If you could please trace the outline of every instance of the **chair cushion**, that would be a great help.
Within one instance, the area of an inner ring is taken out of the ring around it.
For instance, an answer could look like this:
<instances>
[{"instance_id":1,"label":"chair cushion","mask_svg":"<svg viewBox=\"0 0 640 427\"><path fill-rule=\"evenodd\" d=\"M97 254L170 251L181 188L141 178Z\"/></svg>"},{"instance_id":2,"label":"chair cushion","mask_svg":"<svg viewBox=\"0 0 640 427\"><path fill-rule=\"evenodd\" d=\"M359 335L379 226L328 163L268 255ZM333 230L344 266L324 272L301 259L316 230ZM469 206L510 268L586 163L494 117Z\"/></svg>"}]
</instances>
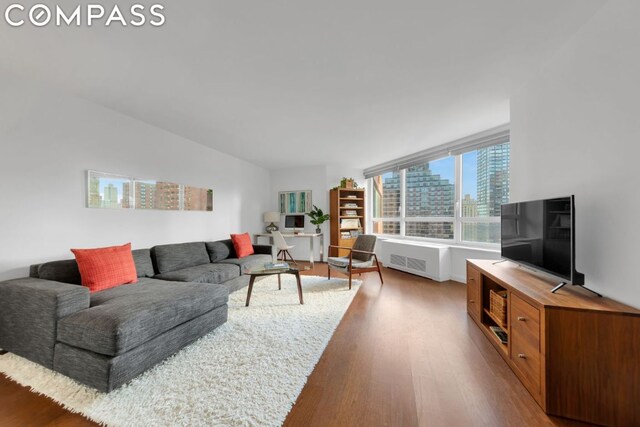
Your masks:
<instances>
[{"instance_id":1,"label":"chair cushion","mask_svg":"<svg viewBox=\"0 0 640 427\"><path fill-rule=\"evenodd\" d=\"M126 284L137 283L137 278L136 269L131 250L131 244L128 243L124 245L92 249L71 249L76 258L81 277L82 285L88 287L91 293Z\"/></svg>"},{"instance_id":2,"label":"chair cushion","mask_svg":"<svg viewBox=\"0 0 640 427\"><path fill-rule=\"evenodd\" d=\"M151 249L152 255L155 259L157 269L159 274L204 264L208 264L210 261L208 253L204 242L192 242L190 243L172 244L155 246Z\"/></svg>"},{"instance_id":3,"label":"chair cushion","mask_svg":"<svg viewBox=\"0 0 640 427\"><path fill-rule=\"evenodd\" d=\"M223 260L227 258L236 258L235 250L232 243L231 239L222 240L211 242L206 242L206 248L209 254L210 260L212 262Z\"/></svg>"},{"instance_id":4,"label":"chair cushion","mask_svg":"<svg viewBox=\"0 0 640 427\"><path fill-rule=\"evenodd\" d=\"M181 282L212 283L219 284L240 276L239 270L234 266L230 264L216 263L210 263L160 274L153 277L158 279Z\"/></svg>"},{"instance_id":5,"label":"chair cushion","mask_svg":"<svg viewBox=\"0 0 640 427\"><path fill-rule=\"evenodd\" d=\"M355 250L370 252L374 252L376 241L376 236L372 235L359 235L354 243L353 248ZM371 259L371 255L369 254L357 252L353 252L353 259L364 261L368 261Z\"/></svg>"},{"instance_id":6,"label":"chair cushion","mask_svg":"<svg viewBox=\"0 0 640 427\"><path fill-rule=\"evenodd\" d=\"M251 241L251 239L248 233L241 234L231 234L230 236L238 259L239 258L243 258L248 256L254 254L254 250Z\"/></svg>"},{"instance_id":7,"label":"chair cushion","mask_svg":"<svg viewBox=\"0 0 640 427\"><path fill-rule=\"evenodd\" d=\"M227 303L229 291L221 285L172 282L143 278L138 284L121 286L92 294L90 308L78 312L64 318L58 322L57 340L66 344L106 355L113 356L126 352L175 327L210 311Z\"/></svg>"},{"instance_id":8,"label":"chair cushion","mask_svg":"<svg viewBox=\"0 0 640 427\"><path fill-rule=\"evenodd\" d=\"M349 265L349 257L328 257L327 261L329 265L342 268L347 268ZM356 269L357 268L367 268L373 266L373 260L371 259L367 261L361 261L353 259L352 262L352 268Z\"/></svg>"},{"instance_id":9,"label":"chair cushion","mask_svg":"<svg viewBox=\"0 0 640 427\"><path fill-rule=\"evenodd\" d=\"M268 263L273 262L273 258L271 255L256 254L241 258L229 258L215 264L231 264L235 265L239 267L239 271L243 274L248 270L264 266L264 264Z\"/></svg>"}]
</instances>

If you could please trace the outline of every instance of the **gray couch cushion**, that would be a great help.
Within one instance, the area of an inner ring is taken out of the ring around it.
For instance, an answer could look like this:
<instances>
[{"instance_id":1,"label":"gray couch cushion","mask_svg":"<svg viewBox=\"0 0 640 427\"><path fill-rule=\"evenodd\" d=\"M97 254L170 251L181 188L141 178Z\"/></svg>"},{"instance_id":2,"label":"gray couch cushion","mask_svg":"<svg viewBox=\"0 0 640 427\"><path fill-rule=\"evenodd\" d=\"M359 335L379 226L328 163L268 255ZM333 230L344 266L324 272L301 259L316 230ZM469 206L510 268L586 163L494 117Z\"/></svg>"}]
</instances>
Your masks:
<instances>
[{"instance_id":1,"label":"gray couch cushion","mask_svg":"<svg viewBox=\"0 0 640 427\"><path fill-rule=\"evenodd\" d=\"M153 278L165 280L184 282L211 283L219 284L240 276L239 269L235 266L230 264L214 263L206 264L169 272L157 275Z\"/></svg>"},{"instance_id":2,"label":"gray couch cushion","mask_svg":"<svg viewBox=\"0 0 640 427\"><path fill-rule=\"evenodd\" d=\"M142 278L137 284L124 285L95 293L91 295L91 307L67 316L58 322L58 341L101 354L112 356L124 353L177 326L227 303L229 291L221 285L170 282L146 278Z\"/></svg>"},{"instance_id":3,"label":"gray couch cushion","mask_svg":"<svg viewBox=\"0 0 640 427\"><path fill-rule=\"evenodd\" d=\"M75 259L68 259L70 260L53 261L37 265L37 278L48 280L80 285L81 283L81 277Z\"/></svg>"},{"instance_id":4,"label":"gray couch cushion","mask_svg":"<svg viewBox=\"0 0 640 427\"><path fill-rule=\"evenodd\" d=\"M30 276L42 279L74 284L81 284L81 277L75 259L54 261L31 266L30 271ZM133 257L137 272L137 277L153 277L155 273L149 249L132 250Z\"/></svg>"},{"instance_id":5,"label":"gray couch cushion","mask_svg":"<svg viewBox=\"0 0 640 427\"><path fill-rule=\"evenodd\" d=\"M133 250L132 253L137 272L137 277L153 277L155 274L150 252L150 249L139 249L137 250Z\"/></svg>"},{"instance_id":6,"label":"gray couch cushion","mask_svg":"<svg viewBox=\"0 0 640 427\"><path fill-rule=\"evenodd\" d=\"M198 265L210 263L209 256L204 242L193 242L189 243L162 245L156 246L151 249L153 256L155 260L158 273L162 274L170 271L174 271Z\"/></svg>"},{"instance_id":7,"label":"gray couch cushion","mask_svg":"<svg viewBox=\"0 0 640 427\"><path fill-rule=\"evenodd\" d=\"M236 256L235 250L231 240L227 239L213 242L206 242L206 248L209 254L210 259L211 263L229 258L235 258Z\"/></svg>"},{"instance_id":8,"label":"gray couch cushion","mask_svg":"<svg viewBox=\"0 0 640 427\"><path fill-rule=\"evenodd\" d=\"M231 264L236 265L240 268L240 272L244 274L248 270L254 268L263 267L265 263L273 262L273 259L271 255L256 254L248 256L239 259L237 258L228 258L215 264Z\"/></svg>"}]
</instances>

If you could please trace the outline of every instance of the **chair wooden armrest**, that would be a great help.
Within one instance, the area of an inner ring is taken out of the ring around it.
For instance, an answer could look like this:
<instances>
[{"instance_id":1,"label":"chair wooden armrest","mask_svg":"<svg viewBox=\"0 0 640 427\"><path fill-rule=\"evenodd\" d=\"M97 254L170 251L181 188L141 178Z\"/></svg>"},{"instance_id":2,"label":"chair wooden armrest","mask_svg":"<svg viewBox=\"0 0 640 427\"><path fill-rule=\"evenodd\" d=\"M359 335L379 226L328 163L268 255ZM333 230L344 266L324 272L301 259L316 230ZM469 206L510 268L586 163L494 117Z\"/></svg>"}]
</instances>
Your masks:
<instances>
[{"instance_id":1,"label":"chair wooden armrest","mask_svg":"<svg viewBox=\"0 0 640 427\"><path fill-rule=\"evenodd\" d=\"M334 245L329 245L329 248L334 248L347 250L352 251L354 250L350 247L346 247Z\"/></svg>"},{"instance_id":2,"label":"chair wooden armrest","mask_svg":"<svg viewBox=\"0 0 640 427\"><path fill-rule=\"evenodd\" d=\"M375 252L371 251L367 251L351 249L352 252L362 253L366 254L375 255Z\"/></svg>"}]
</instances>

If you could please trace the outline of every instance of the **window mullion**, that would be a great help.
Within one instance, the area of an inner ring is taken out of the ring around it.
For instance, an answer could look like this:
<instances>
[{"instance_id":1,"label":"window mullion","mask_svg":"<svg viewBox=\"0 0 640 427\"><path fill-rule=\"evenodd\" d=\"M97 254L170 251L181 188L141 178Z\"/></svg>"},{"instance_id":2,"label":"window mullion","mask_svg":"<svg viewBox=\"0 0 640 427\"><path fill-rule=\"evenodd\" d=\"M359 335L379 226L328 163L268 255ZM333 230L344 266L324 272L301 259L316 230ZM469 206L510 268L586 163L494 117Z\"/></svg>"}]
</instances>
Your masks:
<instances>
[{"instance_id":1,"label":"window mullion","mask_svg":"<svg viewBox=\"0 0 640 427\"><path fill-rule=\"evenodd\" d=\"M406 207L405 203L406 201L406 169L402 169L400 172L400 236L406 236L405 232L406 228L405 222L406 220Z\"/></svg>"},{"instance_id":2,"label":"window mullion","mask_svg":"<svg viewBox=\"0 0 640 427\"><path fill-rule=\"evenodd\" d=\"M462 172L463 174L462 167L461 154L455 155L455 196L454 219L454 242L459 243L462 241L462 226L461 222L462 210Z\"/></svg>"}]
</instances>

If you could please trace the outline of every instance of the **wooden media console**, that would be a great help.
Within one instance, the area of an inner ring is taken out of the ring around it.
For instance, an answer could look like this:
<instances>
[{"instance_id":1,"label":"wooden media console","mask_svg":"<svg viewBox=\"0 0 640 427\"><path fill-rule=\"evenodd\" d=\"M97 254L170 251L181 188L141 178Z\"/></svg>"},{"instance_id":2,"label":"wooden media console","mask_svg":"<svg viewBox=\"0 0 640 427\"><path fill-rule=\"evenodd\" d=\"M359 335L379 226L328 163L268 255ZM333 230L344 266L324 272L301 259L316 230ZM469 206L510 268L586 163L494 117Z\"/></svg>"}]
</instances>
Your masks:
<instances>
[{"instance_id":1,"label":"wooden media console","mask_svg":"<svg viewBox=\"0 0 640 427\"><path fill-rule=\"evenodd\" d=\"M554 294L550 292L555 283L531 273L511 262L494 263L488 260L467 260L467 309L468 313L544 411L549 414L602 425L619 426L640 426L640 311L607 298L600 298L578 287L566 286ZM507 312L506 325L490 311L490 291L506 293ZM500 326L507 335L507 344L503 343L490 328Z\"/></svg>"}]
</instances>

